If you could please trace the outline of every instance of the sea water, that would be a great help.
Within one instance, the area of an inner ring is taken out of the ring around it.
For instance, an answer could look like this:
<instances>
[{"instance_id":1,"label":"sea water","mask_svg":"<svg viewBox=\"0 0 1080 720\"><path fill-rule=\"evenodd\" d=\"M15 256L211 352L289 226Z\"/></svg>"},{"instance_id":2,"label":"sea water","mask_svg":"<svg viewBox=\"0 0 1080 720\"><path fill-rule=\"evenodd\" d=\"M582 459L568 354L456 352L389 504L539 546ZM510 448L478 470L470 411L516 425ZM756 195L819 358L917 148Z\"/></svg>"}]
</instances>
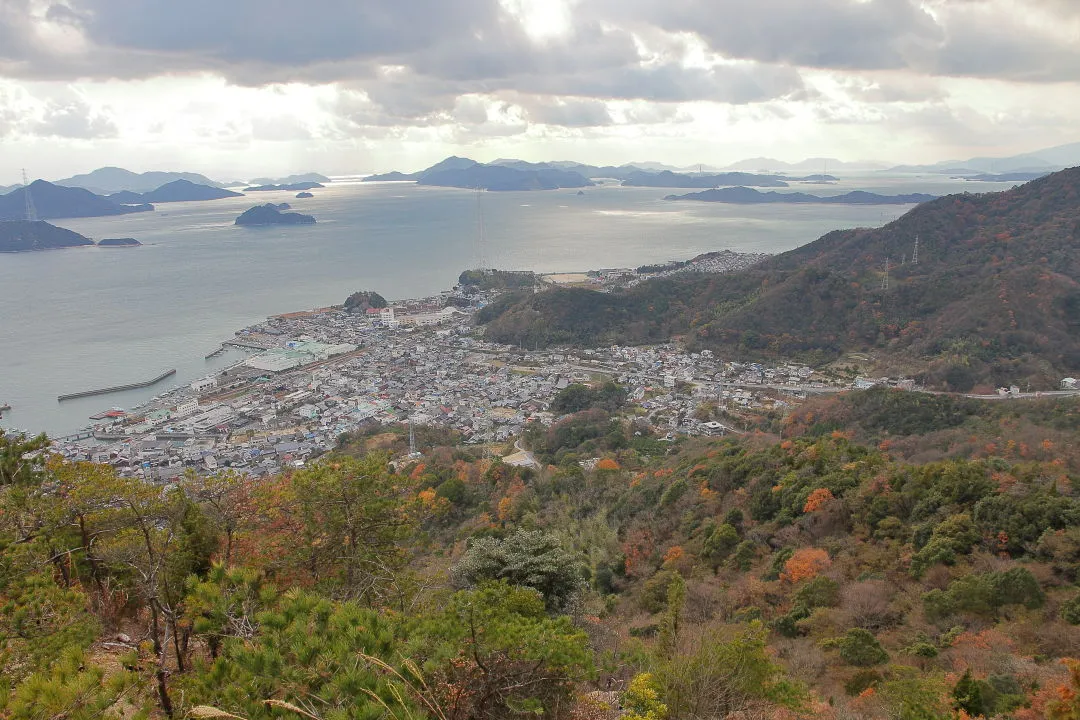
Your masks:
<instances>
[{"instance_id":1,"label":"sea water","mask_svg":"<svg viewBox=\"0 0 1080 720\"><path fill-rule=\"evenodd\" d=\"M287 192L256 193L219 201L159 204L155 212L116 217L61 220L54 223L93 238L134 237L144 245L136 248L82 248L0 255L0 404L11 403L0 426L63 435L88 425L88 415L117 405L128 409L177 384L189 382L244 357L233 352L204 360L237 330L274 314L339 304L355 290L375 290L391 300L431 295L452 286L461 270L479 266L552 272L622 267L689 258L712 250L777 253L808 243L831 229L882 225L909 210L911 206L745 205L664 201L664 195L691 191L606 185L578 190L504 193L421 187L410 183L362 183L344 177L302 200ZM829 195L857 188L889 193L991 190L1001 186L961 183L943 178L887 178L875 176L828 186L806 185L791 189ZM241 211L264 202L289 202L294 210L316 216L315 226L248 228L232 224ZM60 394L143 381L176 367L177 375L151 388L58 403Z\"/></svg>"}]
</instances>

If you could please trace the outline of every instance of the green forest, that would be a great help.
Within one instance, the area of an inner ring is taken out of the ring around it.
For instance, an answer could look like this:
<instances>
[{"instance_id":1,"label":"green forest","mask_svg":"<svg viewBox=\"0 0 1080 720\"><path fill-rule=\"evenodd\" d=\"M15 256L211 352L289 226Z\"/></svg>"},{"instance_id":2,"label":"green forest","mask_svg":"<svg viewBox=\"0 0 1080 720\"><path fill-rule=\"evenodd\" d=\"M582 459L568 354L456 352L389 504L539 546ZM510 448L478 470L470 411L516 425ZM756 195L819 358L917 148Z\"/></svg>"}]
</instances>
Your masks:
<instances>
[{"instance_id":1,"label":"green forest","mask_svg":"<svg viewBox=\"0 0 1080 720\"><path fill-rule=\"evenodd\" d=\"M740 437L663 440L621 413L619 388L575 386L561 398L567 414L550 427L531 428L523 440L542 462L538 468L513 467L498 460L514 448L461 446L447 433L419 431L422 459L404 457L400 429L378 429L342 437L338 450L282 476L256 480L226 471L154 486L108 466L66 462L49 454L45 437L0 439L0 717L6 720L158 718L472 719L897 718L1080 718L1080 454L1075 433L1080 406L1074 399L998 404L877 389L810 401L783 417L762 416Z\"/></svg>"}]
</instances>

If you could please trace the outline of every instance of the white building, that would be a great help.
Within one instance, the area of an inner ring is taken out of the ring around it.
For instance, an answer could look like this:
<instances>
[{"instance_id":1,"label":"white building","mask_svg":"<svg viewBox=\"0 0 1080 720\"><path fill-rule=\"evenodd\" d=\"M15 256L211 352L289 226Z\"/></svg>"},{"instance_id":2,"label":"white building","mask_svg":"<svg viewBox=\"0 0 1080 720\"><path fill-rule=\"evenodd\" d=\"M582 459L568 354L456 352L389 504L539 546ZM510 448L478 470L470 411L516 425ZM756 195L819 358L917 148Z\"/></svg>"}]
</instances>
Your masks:
<instances>
[{"instance_id":1,"label":"white building","mask_svg":"<svg viewBox=\"0 0 1080 720\"><path fill-rule=\"evenodd\" d=\"M185 416L190 415L198 411L199 405L198 401L195 397L190 399L184 400L178 403L176 410L177 416Z\"/></svg>"},{"instance_id":2,"label":"white building","mask_svg":"<svg viewBox=\"0 0 1080 720\"><path fill-rule=\"evenodd\" d=\"M204 393L216 387L216 379L211 377L209 378L203 378L192 382L190 386L193 391L197 393Z\"/></svg>"}]
</instances>

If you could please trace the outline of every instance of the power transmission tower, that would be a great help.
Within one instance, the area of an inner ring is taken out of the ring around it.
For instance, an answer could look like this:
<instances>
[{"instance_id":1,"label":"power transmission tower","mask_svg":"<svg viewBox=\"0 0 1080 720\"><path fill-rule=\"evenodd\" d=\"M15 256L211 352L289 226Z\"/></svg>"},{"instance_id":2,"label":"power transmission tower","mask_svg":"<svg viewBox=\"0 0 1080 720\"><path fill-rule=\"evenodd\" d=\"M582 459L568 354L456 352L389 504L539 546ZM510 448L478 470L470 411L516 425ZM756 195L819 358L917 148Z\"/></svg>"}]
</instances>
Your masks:
<instances>
[{"instance_id":1,"label":"power transmission tower","mask_svg":"<svg viewBox=\"0 0 1080 720\"><path fill-rule=\"evenodd\" d=\"M33 201L27 174L24 168L22 172L24 198L25 202L25 220L35 223L38 219L37 213Z\"/></svg>"},{"instance_id":2,"label":"power transmission tower","mask_svg":"<svg viewBox=\"0 0 1080 720\"><path fill-rule=\"evenodd\" d=\"M478 232L476 246L476 252L478 264L478 269L482 271L486 268L486 244L485 227L482 202L482 194L483 190L479 185L476 189L477 193L477 212Z\"/></svg>"},{"instance_id":3,"label":"power transmission tower","mask_svg":"<svg viewBox=\"0 0 1080 720\"><path fill-rule=\"evenodd\" d=\"M890 259L886 257L883 276L882 280L881 289L884 291L888 290L889 284L889 279Z\"/></svg>"},{"instance_id":4,"label":"power transmission tower","mask_svg":"<svg viewBox=\"0 0 1080 720\"><path fill-rule=\"evenodd\" d=\"M912 260L912 264L917 266L918 262L919 235L916 235L913 252Z\"/></svg>"}]
</instances>

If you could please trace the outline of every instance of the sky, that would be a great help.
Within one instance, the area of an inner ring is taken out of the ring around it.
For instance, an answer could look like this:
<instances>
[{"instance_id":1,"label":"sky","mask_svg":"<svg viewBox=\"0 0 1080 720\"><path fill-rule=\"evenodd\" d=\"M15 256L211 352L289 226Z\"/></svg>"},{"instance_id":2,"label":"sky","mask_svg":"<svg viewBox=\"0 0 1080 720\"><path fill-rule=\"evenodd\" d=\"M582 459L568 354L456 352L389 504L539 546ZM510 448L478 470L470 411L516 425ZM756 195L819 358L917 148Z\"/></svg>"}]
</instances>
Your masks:
<instances>
[{"instance_id":1,"label":"sky","mask_svg":"<svg viewBox=\"0 0 1080 720\"><path fill-rule=\"evenodd\" d=\"M0 0L0 184L16 183L24 166L32 176L54 179L102 166L203 172L220 181L311 171L338 174L420 169L452 153L486 162L501 157L613 164L650 160L679 165L702 163L719 166L755 156L797 161L810 156L914 164L984 155L1005 156L1080 140L1080 0L317 0Z\"/></svg>"}]
</instances>

